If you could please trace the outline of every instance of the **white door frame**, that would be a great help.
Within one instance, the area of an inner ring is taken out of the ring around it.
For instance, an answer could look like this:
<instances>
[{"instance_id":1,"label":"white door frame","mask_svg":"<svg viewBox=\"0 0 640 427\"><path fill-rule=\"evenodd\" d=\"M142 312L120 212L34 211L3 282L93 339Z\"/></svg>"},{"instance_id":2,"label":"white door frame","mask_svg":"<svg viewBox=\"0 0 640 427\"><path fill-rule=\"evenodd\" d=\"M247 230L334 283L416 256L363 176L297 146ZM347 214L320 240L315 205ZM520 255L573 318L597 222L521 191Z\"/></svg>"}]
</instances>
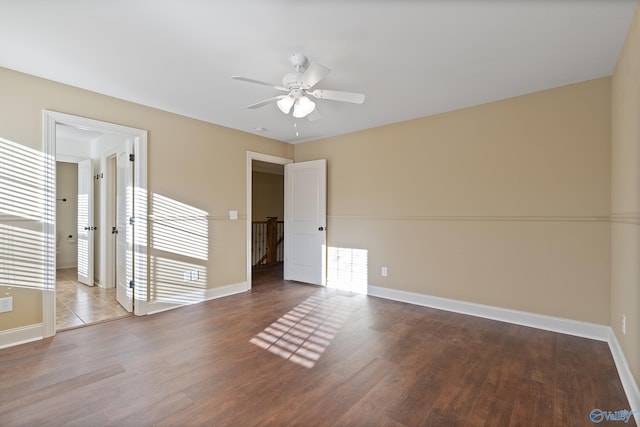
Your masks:
<instances>
[{"instance_id":1,"label":"white door frame","mask_svg":"<svg viewBox=\"0 0 640 427\"><path fill-rule=\"evenodd\" d=\"M43 110L43 147L45 155L50 160L48 174L51 179L50 186L45 197L45 204L48 210L54 205L56 183L55 170L56 146L56 126L60 124L82 129L98 131L125 136L132 139L135 158L134 166L134 187L139 191L135 191L134 218L138 218L136 225L139 226L135 238L134 247L135 259L142 262L136 262L134 275L136 282L134 296L136 303L135 315L146 314L147 307L146 303L148 286L147 263L147 169L147 131L115 124L47 110ZM43 293L43 337L49 337L55 335L56 322L55 275L55 209L52 209L50 221L45 225L46 245L44 249L48 255L49 261L45 267Z\"/></svg>"},{"instance_id":2,"label":"white door frame","mask_svg":"<svg viewBox=\"0 0 640 427\"><path fill-rule=\"evenodd\" d=\"M246 204L247 213L246 216L247 220L246 227L246 273L247 289L251 289L252 285L252 169L252 161L255 160L282 165L293 163L292 159L274 156L256 152L247 151L246 178L246 193L247 197Z\"/></svg>"}]
</instances>

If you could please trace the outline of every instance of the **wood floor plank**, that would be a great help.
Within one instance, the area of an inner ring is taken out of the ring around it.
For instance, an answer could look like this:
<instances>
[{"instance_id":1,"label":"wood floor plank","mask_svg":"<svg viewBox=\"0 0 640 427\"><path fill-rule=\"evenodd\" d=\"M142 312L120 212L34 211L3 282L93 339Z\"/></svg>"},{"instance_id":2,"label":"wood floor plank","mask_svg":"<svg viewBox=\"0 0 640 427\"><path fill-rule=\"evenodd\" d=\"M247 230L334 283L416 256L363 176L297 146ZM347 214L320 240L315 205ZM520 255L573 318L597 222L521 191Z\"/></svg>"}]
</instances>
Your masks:
<instances>
[{"instance_id":1,"label":"wood floor plank","mask_svg":"<svg viewBox=\"0 0 640 427\"><path fill-rule=\"evenodd\" d=\"M513 392L517 387L524 371L524 364L521 359L512 360L505 345L496 350L495 358L489 364L489 370L482 387L479 391L468 421L469 425L476 426L503 426L509 424L515 396Z\"/></svg>"},{"instance_id":2,"label":"wood floor plank","mask_svg":"<svg viewBox=\"0 0 640 427\"><path fill-rule=\"evenodd\" d=\"M337 420L341 417L367 393L373 388L382 380L386 373L385 369L380 367L385 366L385 362L379 359L375 359L349 378L344 381L330 392L323 395L319 395L309 404L304 406L303 410L292 421L291 425L308 425L331 426L336 424Z\"/></svg>"},{"instance_id":3,"label":"wood floor plank","mask_svg":"<svg viewBox=\"0 0 640 427\"><path fill-rule=\"evenodd\" d=\"M46 387L34 389L31 393L13 399L0 402L0 420L2 425L37 425L45 421L59 425L63 425L79 417L74 411L81 411L87 407L82 407L78 398L69 399L76 394L85 393L86 387L125 372L122 366L116 364L95 370L60 382ZM63 407L72 410L60 412Z\"/></svg>"},{"instance_id":4,"label":"wood floor plank","mask_svg":"<svg viewBox=\"0 0 640 427\"><path fill-rule=\"evenodd\" d=\"M354 426L363 426L380 425L380 420L386 420L382 425L406 425L394 420L390 416L391 408L394 408L401 404L403 396L401 380L394 373L394 369L390 368L386 376L357 402L342 416L336 421L335 425Z\"/></svg>"},{"instance_id":5,"label":"wood floor plank","mask_svg":"<svg viewBox=\"0 0 640 427\"><path fill-rule=\"evenodd\" d=\"M606 343L386 300L284 281L278 268L264 268L255 273L252 291L149 316L131 317L59 333L54 338L0 350L0 426L129 426L213 425L218 426L362 426L379 425L405 427L421 425L510 426L556 426L587 425L591 409L617 410L630 408ZM265 344L251 341L262 333L273 342ZM303 325L316 332L303 332Z\"/></svg>"}]
</instances>

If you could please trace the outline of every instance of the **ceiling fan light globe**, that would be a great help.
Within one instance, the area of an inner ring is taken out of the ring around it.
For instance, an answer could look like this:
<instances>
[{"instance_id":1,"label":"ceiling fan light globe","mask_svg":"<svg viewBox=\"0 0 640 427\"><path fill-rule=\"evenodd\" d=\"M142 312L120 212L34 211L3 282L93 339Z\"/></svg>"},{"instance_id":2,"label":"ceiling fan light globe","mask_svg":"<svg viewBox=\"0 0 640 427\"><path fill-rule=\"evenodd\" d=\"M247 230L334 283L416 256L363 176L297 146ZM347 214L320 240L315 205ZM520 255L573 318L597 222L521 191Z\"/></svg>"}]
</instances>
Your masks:
<instances>
[{"instance_id":1,"label":"ceiling fan light globe","mask_svg":"<svg viewBox=\"0 0 640 427\"><path fill-rule=\"evenodd\" d=\"M293 116L296 118L301 118L305 117L309 114L314 111L315 107L315 103L308 98L304 96L297 99L294 104L293 111Z\"/></svg>"},{"instance_id":2,"label":"ceiling fan light globe","mask_svg":"<svg viewBox=\"0 0 640 427\"><path fill-rule=\"evenodd\" d=\"M294 101L292 97L288 96L285 97L280 99L276 103L279 109L285 114L289 114L290 111L294 103Z\"/></svg>"}]
</instances>

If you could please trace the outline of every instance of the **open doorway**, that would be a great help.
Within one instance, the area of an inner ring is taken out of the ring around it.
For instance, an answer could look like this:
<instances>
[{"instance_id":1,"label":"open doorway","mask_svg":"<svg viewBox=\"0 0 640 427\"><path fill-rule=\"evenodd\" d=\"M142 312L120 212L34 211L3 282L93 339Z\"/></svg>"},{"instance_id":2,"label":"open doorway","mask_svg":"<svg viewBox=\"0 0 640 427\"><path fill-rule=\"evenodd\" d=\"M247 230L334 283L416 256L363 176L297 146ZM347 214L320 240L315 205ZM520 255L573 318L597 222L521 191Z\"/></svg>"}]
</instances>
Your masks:
<instances>
[{"instance_id":1,"label":"open doorway","mask_svg":"<svg viewBox=\"0 0 640 427\"><path fill-rule=\"evenodd\" d=\"M284 165L265 162L257 160L252 160L252 188L251 223L252 231L251 236L252 268L253 286L259 285L261 282L283 279L284 245Z\"/></svg>"},{"instance_id":2,"label":"open doorway","mask_svg":"<svg viewBox=\"0 0 640 427\"><path fill-rule=\"evenodd\" d=\"M253 152L247 152L247 265L247 283L252 287L264 280L283 279L284 239L283 231L284 219L284 164L293 163L291 159L284 158Z\"/></svg>"},{"instance_id":3,"label":"open doorway","mask_svg":"<svg viewBox=\"0 0 640 427\"><path fill-rule=\"evenodd\" d=\"M128 138L124 136L59 124L56 129L56 330L62 330L127 316L132 310L117 300L116 283L117 271L126 267L116 251L116 234L110 231L117 231L117 213L119 201L124 196L118 194L117 160L119 152L125 152L128 160Z\"/></svg>"},{"instance_id":4,"label":"open doorway","mask_svg":"<svg viewBox=\"0 0 640 427\"><path fill-rule=\"evenodd\" d=\"M148 275L147 270L147 176L146 170L147 156L147 131L81 117L45 110L43 114L44 129L43 133L44 149L47 160L47 172L52 178L53 187L47 189L47 204L52 207L63 200L54 199L73 199L72 195L66 197L57 187L56 162L77 164L76 225L75 234L57 233L55 224L59 223L56 209L51 222L45 224L47 239L47 252L53 262L57 259L61 245L67 243L77 249L76 273L67 275L85 286L84 290L108 290L115 292L117 303L127 311L139 315L147 314ZM43 336L48 337L56 334L56 314L58 310L56 282L56 261L46 267L47 284L43 293ZM91 323L103 320L93 316ZM92 296L82 294L86 300Z\"/></svg>"},{"instance_id":5,"label":"open doorway","mask_svg":"<svg viewBox=\"0 0 640 427\"><path fill-rule=\"evenodd\" d=\"M248 286L252 287L252 272L254 263L252 235L253 176L254 164L272 168L270 164L283 165L284 175L284 237L283 241L284 251L283 279L324 286L327 284L326 201L326 159L294 163L289 159L252 152L247 152L247 254L246 261Z\"/></svg>"}]
</instances>

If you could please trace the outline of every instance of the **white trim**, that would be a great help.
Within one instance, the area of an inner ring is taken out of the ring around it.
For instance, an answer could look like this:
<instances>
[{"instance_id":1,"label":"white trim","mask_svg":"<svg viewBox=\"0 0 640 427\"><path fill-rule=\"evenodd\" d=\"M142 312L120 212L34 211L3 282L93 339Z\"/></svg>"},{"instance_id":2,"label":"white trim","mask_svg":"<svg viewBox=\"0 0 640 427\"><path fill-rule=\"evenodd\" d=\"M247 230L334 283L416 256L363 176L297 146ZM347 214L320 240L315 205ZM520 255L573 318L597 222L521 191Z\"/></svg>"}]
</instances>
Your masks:
<instances>
[{"instance_id":1,"label":"white trim","mask_svg":"<svg viewBox=\"0 0 640 427\"><path fill-rule=\"evenodd\" d=\"M388 221L425 221L450 222L454 221L463 222L497 222L595 222L604 222L608 223L611 217L605 216L545 216L541 215L535 216L465 216L458 215L440 216L427 215L415 216L381 215L365 214L333 214L327 216L332 219L355 220Z\"/></svg>"},{"instance_id":2,"label":"white trim","mask_svg":"<svg viewBox=\"0 0 640 427\"><path fill-rule=\"evenodd\" d=\"M37 324L11 329L0 332L0 349L1 349L18 345L43 339L44 337L44 332L43 323Z\"/></svg>"},{"instance_id":3,"label":"white trim","mask_svg":"<svg viewBox=\"0 0 640 427\"><path fill-rule=\"evenodd\" d=\"M587 338L602 341L608 341L610 334L610 327L603 325L550 316L515 310L426 295L374 286L368 286L368 295L454 312L500 321Z\"/></svg>"},{"instance_id":4,"label":"white trim","mask_svg":"<svg viewBox=\"0 0 640 427\"><path fill-rule=\"evenodd\" d=\"M640 410L640 391L613 330L610 326L597 324L509 309L461 301L375 286L368 286L368 295L401 302L490 319L560 333L607 342L628 400L631 408L612 408L612 410L625 409ZM636 424L640 425L640 413L635 413Z\"/></svg>"},{"instance_id":5,"label":"white trim","mask_svg":"<svg viewBox=\"0 0 640 427\"><path fill-rule=\"evenodd\" d=\"M610 334L608 342L618 373L630 405L628 409L640 411L640 390L636 382L615 334L612 328L610 328ZM634 415L637 425L640 425L640 412L636 412Z\"/></svg>"},{"instance_id":6,"label":"white trim","mask_svg":"<svg viewBox=\"0 0 640 427\"><path fill-rule=\"evenodd\" d=\"M147 177L147 130L138 130L133 139L132 149L135 156L135 160L133 164L134 172L134 188L140 190L135 192L134 209L134 217L137 221L136 223L138 231L134 235L134 250L139 256L135 258L139 261L134 264L134 276L136 284L134 291L134 314L139 316L147 314L146 309L146 304L140 304L141 300L147 302L149 285L148 280L148 208L149 201Z\"/></svg>"},{"instance_id":7,"label":"white trim","mask_svg":"<svg viewBox=\"0 0 640 427\"><path fill-rule=\"evenodd\" d=\"M134 187L141 189L136 193L134 205L134 217L139 219L139 224L144 225L143 239L136 238L135 247L136 259L144 261L142 266L140 262L134 263L136 284L135 293L136 302L134 311L136 315L146 314L145 309L147 304L137 303L146 301L148 288L146 235L147 209L147 138L148 132L145 130L43 109L43 149L53 164L52 179L52 191L47 200L54 208L52 215L51 223L45 231L47 238L47 250L52 253L49 258L54 260L46 269L44 289L51 289L53 297L49 296L47 291L43 292L43 329L45 337L55 335L55 202L55 167L56 145L56 128L58 124L66 125L82 129L97 130L133 139L133 152L137 158L134 164Z\"/></svg>"},{"instance_id":8,"label":"white trim","mask_svg":"<svg viewBox=\"0 0 640 427\"><path fill-rule=\"evenodd\" d=\"M239 282L241 283L232 284L219 287L211 288L207 289L205 297L205 300L211 300L233 295L244 292L248 291L252 288L248 282Z\"/></svg>"},{"instance_id":9,"label":"white trim","mask_svg":"<svg viewBox=\"0 0 640 427\"><path fill-rule=\"evenodd\" d=\"M246 281L250 290L252 281L252 172L253 170L252 161L255 160L276 164L284 165L293 163L292 159L275 156L251 151L247 151L246 170Z\"/></svg>"},{"instance_id":10,"label":"white trim","mask_svg":"<svg viewBox=\"0 0 640 427\"><path fill-rule=\"evenodd\" d=\"M43 338L54 336L56 332L56 311L55 280L55 261L54 263L54 268L52 282L53 280L53 289L43 289L42 294L43 314L42 325L42 332Z\"/></svg>"},{"instance_id":11,"label":"white trim","mask_svg":"<svg viewBox=\"0 0 640 427\"><path fill-rule=\"evenodd\" d=\"M42 325L41 332L44 337L50 337L55 335L56 315L56 301L55 297L56 275L56 264L57 260L56 249L56 166L56 119L43 110L43 151L45 155L45 171L46 175L45 182L45 201L45 212L46 218L44 222L43 229L45 240L45 256L49 263L44 265L44 279L42 297Z\"/></svg>"},{"instance_id":12,"label":"white trim","mask_svg":"<svg viewBox=\"0 0 640 427\"><path fill-rule=\"evenodd\" d=\"M193 300L189 302L154 301L147 303L147 314L154 314L190 305L201 303L207 301L233 295L247 291L251 289L248 282L242 282L233 284L207 289L203 297L200 296L199 293L183 294L179 297L182 299L187 299L191 296Z\"/></svg>"}]
</instances>

